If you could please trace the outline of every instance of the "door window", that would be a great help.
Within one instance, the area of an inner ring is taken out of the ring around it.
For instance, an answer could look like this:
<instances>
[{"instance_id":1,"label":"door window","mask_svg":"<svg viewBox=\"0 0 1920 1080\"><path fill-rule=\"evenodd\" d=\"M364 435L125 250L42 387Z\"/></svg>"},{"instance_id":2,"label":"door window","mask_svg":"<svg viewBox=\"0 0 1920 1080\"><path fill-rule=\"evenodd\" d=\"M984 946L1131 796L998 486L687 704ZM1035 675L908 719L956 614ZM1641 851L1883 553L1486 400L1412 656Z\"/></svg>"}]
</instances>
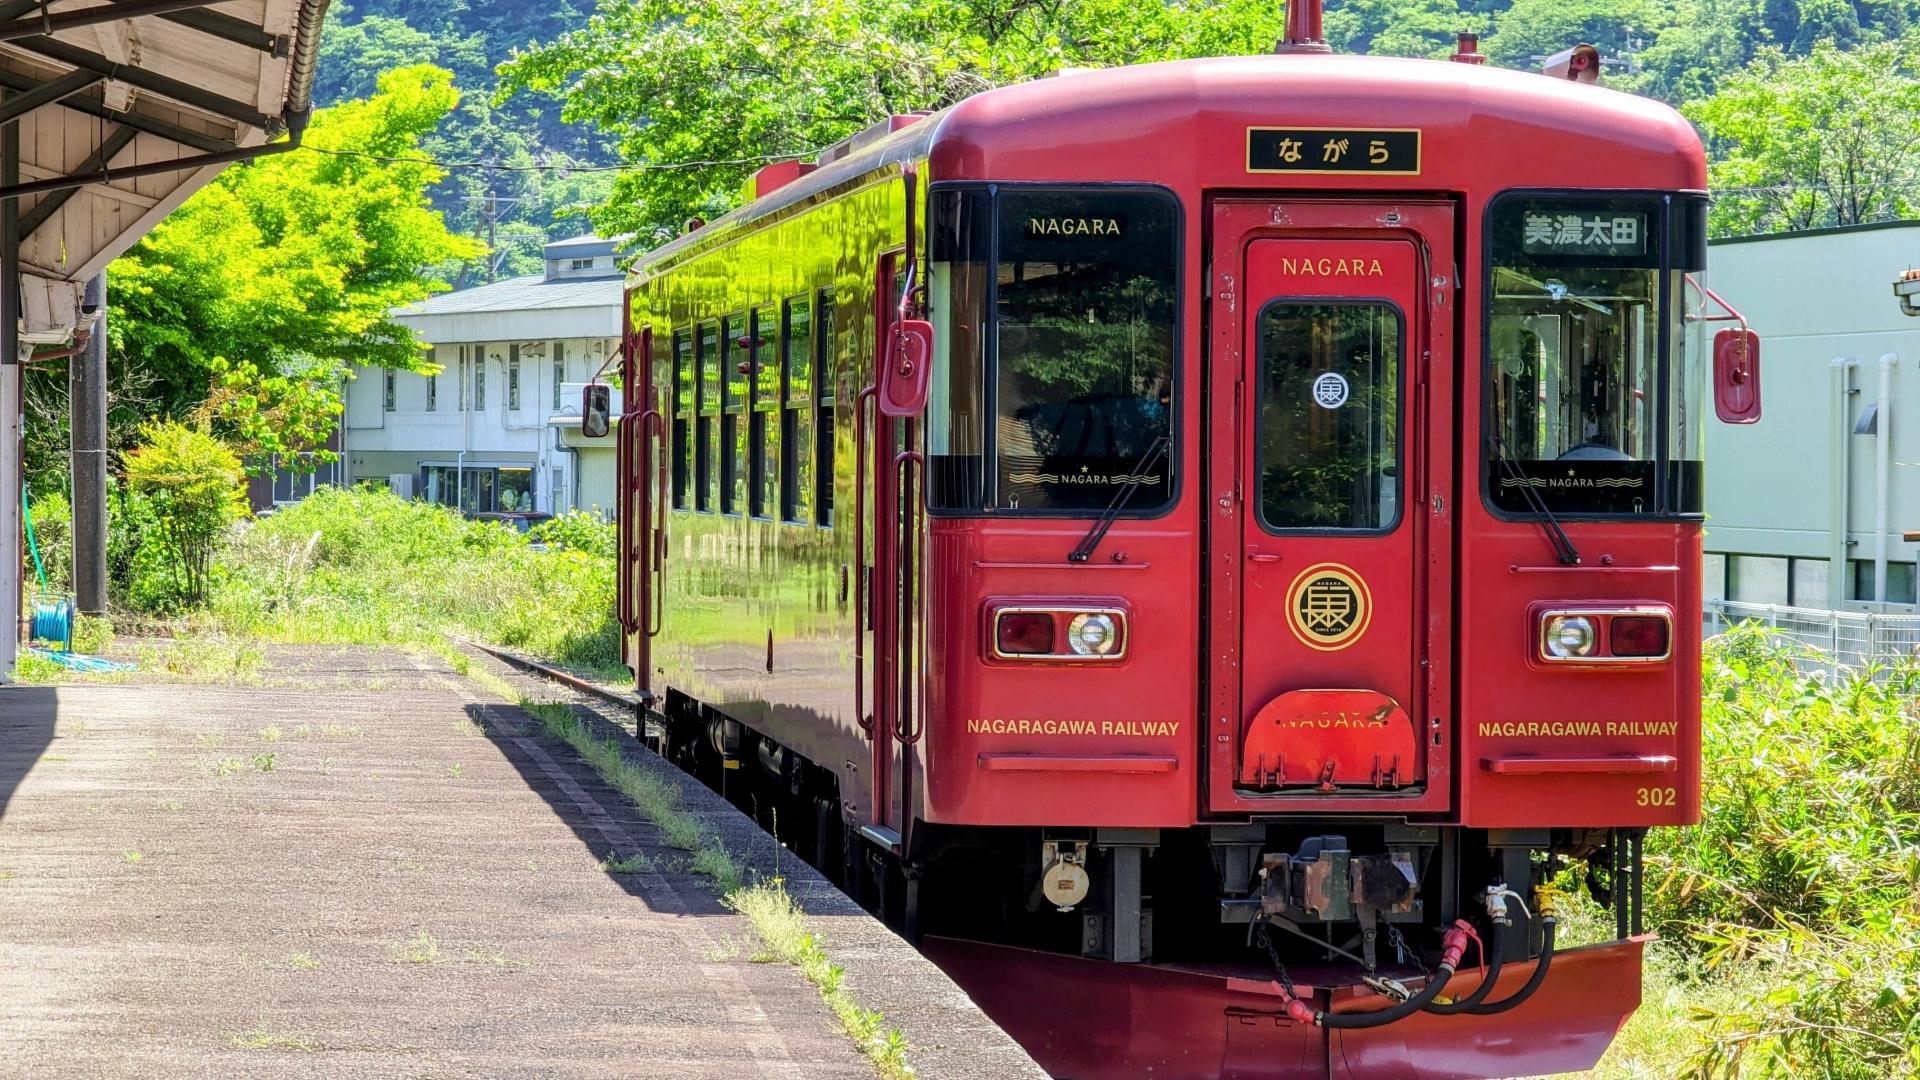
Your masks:
<instances>
[{"instance_id":1,"label":"door window","mask_svg":"<svg viewBox=\"0 0 1920 1080\"><path fill-rule=\"evenodd\" d=\"M1260 314L1258 346L1259 416L1255 433L1260 522L1269 530L1325 530L1384 531L1398 520L1400 493L1400 363L1403 327L1400 313L1391 305L1378 302L1281 300L1270 304Z\"/></svg>"}]
</instances>

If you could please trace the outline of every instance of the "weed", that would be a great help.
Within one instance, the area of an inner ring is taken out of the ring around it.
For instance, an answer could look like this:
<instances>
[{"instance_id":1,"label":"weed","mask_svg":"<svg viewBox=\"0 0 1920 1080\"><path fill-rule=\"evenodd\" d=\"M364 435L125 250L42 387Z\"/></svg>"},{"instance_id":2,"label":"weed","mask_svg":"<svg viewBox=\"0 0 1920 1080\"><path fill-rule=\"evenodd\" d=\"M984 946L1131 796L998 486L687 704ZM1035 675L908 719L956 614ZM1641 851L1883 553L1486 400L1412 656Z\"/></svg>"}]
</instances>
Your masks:
<instances>
[{"instance_id":1,"label":"weed","mask_svg":"<svg viewBox=\"0 0 1920 1080\"><path fill-rule=\"evenodd\" d=\"M0 869L0 882L9 881L14 880L17 876L16 871Z\"/></svg>"},{"instance_id":2,"label":"weed","mask_svg":"<svg viewBox=\"0 0 1920 1080\"><path fill-rule=\"evenodd\" d=\"M245 764L237 757L224 757L210 764L202 763L201 767L202 771L218 777L227 777L241 771Z\"/></svg>"},{"instance_id":3,"label":"weed","mask_svg":"<svg viewBox=\"0 0 1920 1080\"><path fill-rule=\"evenodd\" d=\"M326 725L321 728L321 737L326 740L341 741L354 739L359 737L361 733L359 727L343 725Z\"/></svg>"},{"instance_id":4,"label":"weed","mask_svg":"<svg viewBox=\"0 0 1920 1080\"><path fill-rule=\"evenodd\" d=\"M288 961L289 966L297 970L312 970L320 967L320 962L311 952L301 951L291 955Z\"/></svg>"},{"instance_id":5,"label":"weed","mask_svg":"<svg viewBox=\"0 0 1920 1080\"><path fill-rule=\"evenodd\" d=\"M261 753L253 756L252 761L253 768L260 772L267 773L273 772L277 764L277 753Z\"/></svg>"},{"instance_id":6,"label":"weed","mask_svg":"<svg viewBox=\"0 0 1920 1080\"><path fill-rule=\"evenodd\" d=\"M233 1036L231 1042L236 1048L257 1050L280 1049L310 1052L318 1048L316 1044L306 1036L270 1031L263 1022L246 1032Z\"/></svg>"},{"instance_id":7,"label":"weed","mask_svg":"<svg viewBox=\"0 0 1920 1080\"><path fill-rule=\"evenodd\" d=\"M609 853L600 865L602 870L609 873L622 874L649 872L654 869L652 862L644 853L636 853L622 858L613 853Z\"/></svg>"},{"instance_id":8,"label":"weed","mask_svg":"<svg viewBox=\"0 0 1920 1080\"><path fill-rule=\"evenodd\" d=\"M157 803L160 810L171 812L177 812L184 809L184 803L178 800L170 799L162 800Z\"/></svg>"},{"instance_id":9,"label":"weed","mask_svg":"<svg viewBox=\"0 0 1920 1080\"><path fill-rule=\"evenodd\" d=\"M122 852L123 861L129 864L137 864L144 859L143 853L136 849L127 849Z\"/></svg>"},{"instance_id":10,"label":"weed","mask_svg":"<svg viewBox=\"0 0 1920 1080\"><path fill-rule=\"evenodd\" d=\"M269 725L259 730L258 735L259 739L266 742L272 743L280 741L282 734L281 729L276 725Z\"/></svg>"},{"instance_id":11,"label":"weed","mask_svg":"<svg viewBox=\"0 0 1920 1080\"><path fill-rule=\"evenodd\" d=\"M63 737L68 736L83 737L89 733L91 727L86 720L76 720L63 726L61 733Z\"/></svg>"},{"instance_id":12,"label":"weed","mask_svg":"<svg viewBox=\"0 0 1920 1080\"><path fill-rule=\"evenodd\" d=\"M731 937L727 937L713 946L707 953L707 957L710 962L719 963L732 961L740 957L741 949L739 943Z\"/></svg>"},{"instance_id":13,"label":"weed","mask_svg":"<svg viewBox=\"0 0 1920 1080\"><path fill-rule=\"evenodd\" d=\"M70 755L46 753L41 755L39 760L51 763L65 763L70 762L74 759Z\"/></svg>"},{"instance_id":14,"label":"weed","mask_svg":"<svg viewBox=\"0 0 1920 1080\"><path fill-rule=\"evenodd\" d=\"M450 765L448 770L451 777L458 780L462 775L464 766L460 763L455 763Z\"/></svg>"},{"instance_id":15,"label":"weed","mask_svg":"<svg viewBox=\"0 0 1920 1080\"><path fill-rule=\"evenodd\" d=\"M313 729L311 725L304 723L293 729L293 734L296 738L305 739L310 739L313 735Z\"/></svg>"},{"instance_id":16,"label":"weed","mask_svg":"<svg viewBox=\"0 0 1920 1080\"><path fill-rule=\"evenodd\" d=\"M439 945L436 939L423 929L407 942L393 945L393 953L396 960L418 965L438 964L442 962Z\"/></svg>"},{"instance_id":17,"label":"weed","mask_svg":"<svg viewBox=\"0 0 1920 1080\"><path fill-rule=\"evenodd\" d=\"M202 747L214 748L224 745L224 736L217 732L203 732L195 734L195 742Z\"/></svg>"}]
</instances>

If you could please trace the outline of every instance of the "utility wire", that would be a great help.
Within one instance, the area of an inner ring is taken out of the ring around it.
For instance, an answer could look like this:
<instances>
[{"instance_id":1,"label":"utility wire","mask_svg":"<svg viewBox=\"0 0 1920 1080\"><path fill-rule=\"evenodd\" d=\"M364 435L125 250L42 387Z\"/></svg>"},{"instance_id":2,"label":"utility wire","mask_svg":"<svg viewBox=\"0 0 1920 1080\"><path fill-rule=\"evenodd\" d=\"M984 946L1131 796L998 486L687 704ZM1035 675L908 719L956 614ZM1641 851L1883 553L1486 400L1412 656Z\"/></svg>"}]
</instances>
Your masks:
<instances>
[{"instance_id":1,"label":"utility wire","mask_svg":"<svg viewBox=\"0 0 1920 1080\"><path fill-rule=\"evenodd\" d=\"M547 172L589 173L631 171L644 172L681 170L716 166L754 164L797 159L808 156L811 152L777 154L731 159L714 159L669 163L655 163L592 165L574 163L514 165L483 161L451 161L422 156L388 156L359 151L331 149L303 145L298 149L332 156L353 157L392 163L424 164L449 169L469 168L512 173Z\"/></svg>"}]
</instances>

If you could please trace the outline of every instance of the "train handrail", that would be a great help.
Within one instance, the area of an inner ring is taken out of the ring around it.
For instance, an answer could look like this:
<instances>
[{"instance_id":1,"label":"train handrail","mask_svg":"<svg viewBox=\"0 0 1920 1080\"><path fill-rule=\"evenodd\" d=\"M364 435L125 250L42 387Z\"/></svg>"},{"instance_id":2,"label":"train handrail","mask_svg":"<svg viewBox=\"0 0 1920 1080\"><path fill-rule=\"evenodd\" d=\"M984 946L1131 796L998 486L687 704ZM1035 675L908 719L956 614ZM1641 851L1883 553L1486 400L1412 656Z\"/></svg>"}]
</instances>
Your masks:
<instances>
[{"instance_id":1,"label":"train handrail","mask_svg":"<svg viewBox=\"0 0 1920 1080\"><path fill-rule=\"evenodd\" d=\"M866 460L867 404L877 397L877 385L868 385L855 395L855 475L853 518L854 540L854 599L855 633L854 637L856 721L870 740L875 736L875 722L868 717L865 705L865 688L866 670L865 637L867 632L866 595L865 511L867 465Z\"/></svg>"},{"instance_id":2,"label":"train handrail","mask_svg":"<svg viewBox=\"0 0 1920 1080\"><path fill-rule=\"evenodd\" d=\"M904 746L918 743L925 725L911 722L917 719L918 698L898 709L892 726L894 735ZM907 482L907 469L924 470L924 457L920 451L908 449L897 453L893 460L895 471L897 497L904 503L909 501L904 493L912 491ZM908 641L908 624L907 611L912 593L903 580L900 584L900 613L896 633L900 641ZM912 507L908 505L903 507L906 524L902 528L899 545L901 550L910 550L914 539ZM903 686L910 683L910 679L902 677ZM899 556L896 552L896 567L899 563Z\"/></svg>"},{"instance_id":3,"label":"train handrail","mask_svg":"<svg viewBox=\"0 0 1920 1080\"><path fill-rule=\"evenodd\" d=\"M640 630L649 638L656 637L662 630L664 608L663 567L667 488L665 468L667 453L664 418L658 410L650 408L640 415L642 438L648 438L660 456L653 462L656 479L654 504L643 539L642 563L652 604L651 618L646 610L641 611ZM640 477L636 486L644 487L645 477Z\"/></svg>"}]
</instances>

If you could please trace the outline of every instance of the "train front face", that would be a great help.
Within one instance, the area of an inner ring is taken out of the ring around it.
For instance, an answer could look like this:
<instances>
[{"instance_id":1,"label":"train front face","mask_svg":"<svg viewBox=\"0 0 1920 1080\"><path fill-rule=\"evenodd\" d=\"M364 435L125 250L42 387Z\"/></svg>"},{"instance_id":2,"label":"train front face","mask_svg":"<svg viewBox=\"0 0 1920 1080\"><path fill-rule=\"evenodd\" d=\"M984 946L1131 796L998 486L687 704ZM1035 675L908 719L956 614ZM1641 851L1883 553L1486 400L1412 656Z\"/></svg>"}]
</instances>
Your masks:
<instances>
[{"instance_id":1,"label":"train front face","mask_svg":"<svg viewBox=\"0 0 1920 1080\"><path fill-rule=\"evenodd\" d=\"M1447 930L1463 922L1505 962L1491 1015L1414 1015L1334 1036L1346 1056L1398 1075L1506 1075L1586 1067L1638 1001L1638 837L1697 816L1701 430L1706 414L1695 275L1704 260L1705 166L1696 135L1666 107L1592 86L1448 63L1290 55L1187 63L1065 77L979 96L946 115L929 152L929 310L938 330L936 386L924 429L930 516L925 838L974 855L943 889L937 863L923 890L993 916L996 939L1111 962L1092 981L1168 977L1169 966L1226 965L1254 980L1112 999L1135 1033L1174 1024L1184 1040L1218 1038L1223 1014L1272 1018L1265 1037L1328 1046L1289 1027L1277 963L1320 1010L1377 1012L1439 960ZM1615 912L1618 942L1559 953L1550 977L1528 984L1548 941L1549 882L1580 880ZM1010 1023L1053 1024L1046 1011L1003 1004ZM1001 987L969 985L991 1007Z\"/></svg>"}]
</instances>

